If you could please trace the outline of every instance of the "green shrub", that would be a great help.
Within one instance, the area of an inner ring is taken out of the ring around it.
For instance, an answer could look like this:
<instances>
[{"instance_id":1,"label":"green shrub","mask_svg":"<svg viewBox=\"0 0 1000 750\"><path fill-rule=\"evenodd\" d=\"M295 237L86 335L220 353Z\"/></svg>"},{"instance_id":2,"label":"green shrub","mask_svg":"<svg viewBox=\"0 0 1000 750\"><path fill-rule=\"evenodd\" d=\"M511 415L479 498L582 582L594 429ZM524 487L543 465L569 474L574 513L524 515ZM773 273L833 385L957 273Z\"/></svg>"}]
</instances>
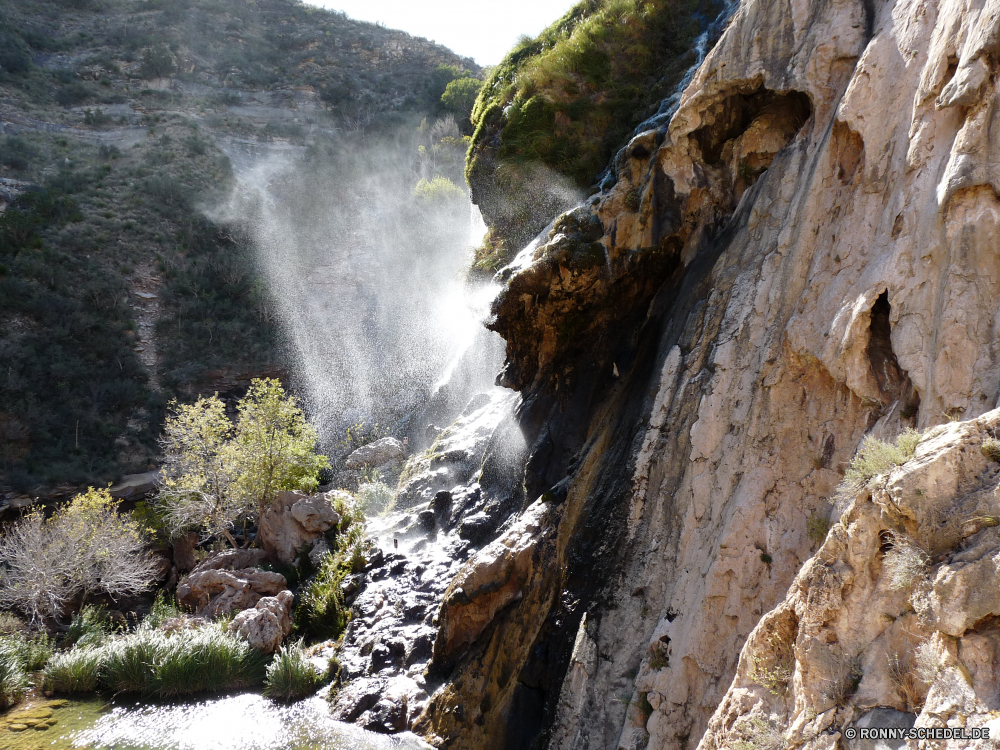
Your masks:
<instances>
[{"instance_id":1,"label":"green shrub","mask_svg":"<svg viewBox=\"0 0 1000 750\"><path fill-rule=\"evenodd\" d=\"M908 429L897 437L895 444L886 442L870 435L864 438L837 490L838 498L849 501L869 485L872 479L879 475L885 474L904 463L912 457L922 436L920 432Z\"/></svg>"},{"instance_id":2,"label":"green shrub","mask_svg":"<svg viewBox=\"0 0 1000 750\"><path fill-rule=\"evenodd\" d=\"M374 474L369 480L360 483L355 495L359 505L367 515L385 512L390 509L395 496L393 489L383 482L378 474Z\"/></svg>"},{"instance_id":3,"label":"green shrub","mask_svg":"<svg viewBox=\"0 0 1000 750\"><path fill-rule=\"evenodd\" d=\"M318 640L338 638L346 625L346 616L341 589L341 583L350 571L343 554L329 556L322 562L318 571L305 585L300 592L299 604L294 617L297 630Z\"/></svg>"},{"instance_id":4,"label":"green shrub","mask_svg":"<svg viewBox=\"0 0 1000 750\"><path fill-rule=\"evenodd\" d=\"M832 525L828 517L818 513L814 513L807 519L807 530L808 538L815 544L822 544L826 538Z\"/></svg>"},{"instance_id":5,"label":"green shrub","mask_svg":"<svg viewBox=\"0 0 1000 750\"><path fill-rule=\"evenodd\" d=\"M446 177L438 175L429 181L425 179L419 180L413 191L415 197L426 203L433 204L447 203L451 201L462 201L466 200L465 192Z\"/></svg>"},{"instance_id":6,"label":"green shrub","mask_svg":"<svg viewBox=\"0 0 1000 750\"><path fill-rule=\"evenodd\" d=\"M296 701L313 694L320 686L321 678L299 645L284 645L267 668L264 686L264 693L267 697L284 702Z\"/></svg>"},{"instance_id":7,"label":"green shrub","mask_svg":"<svg viewBox=\"0 0 1000 750\"><path fill-rule=\"evenodd\" d=\"M926 573L930 561L928 555L910 539L899 535L894 538L892 548L886 553L883 563L886 571L889 576L889 587L894 590L908 589Z\"/></svg>"}]
</instances>

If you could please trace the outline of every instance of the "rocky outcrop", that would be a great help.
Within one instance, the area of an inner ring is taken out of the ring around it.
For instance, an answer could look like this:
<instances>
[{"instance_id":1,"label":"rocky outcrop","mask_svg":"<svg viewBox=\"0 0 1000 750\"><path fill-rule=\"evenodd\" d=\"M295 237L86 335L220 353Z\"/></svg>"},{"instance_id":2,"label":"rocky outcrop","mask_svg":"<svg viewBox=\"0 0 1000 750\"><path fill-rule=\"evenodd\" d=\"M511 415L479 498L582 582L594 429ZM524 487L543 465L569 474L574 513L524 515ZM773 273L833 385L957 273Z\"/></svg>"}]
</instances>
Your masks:
<instances>
[{"instance_id":1,"label":"rocky outcrop","mask_svg":"<svg viewBox=\"0 0 1000 750\"><path fill-rule=\"evenodd\" d=\"M385 437L360 447L352 452L345 461L346 468L350 470L366 468L376 468L391 462L400 460L405 457L406 452L401 441L392 437Z\"/></svg>"},{"instance_id":2,"label":"rocky outcrop","mask_svg":"<svg viewBox=\"0 0 1000 750\"><path fill-rule=\"evenodd\" d=\"M264 597L274 596L287 589L287 582L281 574L260 570L255 567L265 560L265 551L257 549L237 549L219 553L198 564L177 586L177 603L193 610L199 616L211 618L234 612L240 612L255 606Z\"/></svg>"},{"instance_id":3,"label":"rocky outcrop","mask_svg":"<svg viewBox=\"0 0 1000 750\"><path fill-rule=\"evenodd\" d=\"M239 613L228 626L228 632L238 634L247 640L252 647L267 653L273 653L277 651L284 639L291 633L293 626L292 618L293 594L287 590L282 590L275 596L261 598L252 609L247 609Z\"/></svg>"},{"instance_id":4,"label":"rocky outcrop","mask_svg":"<svg viewBox=\"0 0 1000 750\"><path fill-rule=\"evenodd\" d=\"M1000 466L982 447L1000 426L1000 409L975 420L934 428L923 437L913 458L886 476L879 477L851 503L814 557L804 565L783 601L760 621L743 648L736 675L699 746L705 749L728 747L766 731L785 748L830 748L839 742L851 748L844 729L888 725L886 716L869 718L874 710L909 716L906 726L983 728L1000 731L995 709L998 684L995 663L1000 643L1000 598L996 593L1000 540L995 498ZM651 704L665 700L657 669L638 679ZM989 741L946 742L946 747L988 747Z\"/></svg>"},{"instance_id":5,"label":"rocky outcrop","mask_svg":"<svg viewBox=\"0 0 1000 750\"><path fill-rule=\"evenodd\" d=\"M749 715L753 704L726 689L749 669L739 650L776 644L760 668L781 676L787 650L803 626L795 610L781 605L819 542L809 536L832 514L828 502L865 434L891 438L909 426L926 429L956 417L973 419L995 407L1000 391L1000 356L995 345L1000 274L994 240L1000 215L994 161L993 5L862 3L809 4L746 0L688 87L669 126L634 137L617 164L617 184L564 218L512 263L491 326L508 339L504 381L522 390L516 425L526 444L524 508L543 496L562 506L553 544L539 540L534 565L552 580L497 612L434 693L418 725L435 744L457 747L525 747L538 740L552 748L694 748L722 701L728 717ZM969 593L967 616L927 604L942 644L993 603ZM938 597L966 595L987 553L968 550L966 580L950 572L937 583ZM899 634L921 615L900 610L890 596L876 608L899 618ZM951 687L951 696L974 716L972 694ZM856 522L872 525L876 518L855 507ZM833 666L815 678L832 679Z\"/></svg>"},{"instance_id":6,"label":"rocky outcrop","mask_svg":"<svg viewBox=\"0 0 1000 750\"><path fill-rule=\"evenodd\" d=\"M338 492L310 495L296 491L278 492L275 502L262 514L258 531L260 542L269 559L285 564L292 564L304 548L309 548L340 523L340 516L332 506Z\"/></svg>"}]
</instances>

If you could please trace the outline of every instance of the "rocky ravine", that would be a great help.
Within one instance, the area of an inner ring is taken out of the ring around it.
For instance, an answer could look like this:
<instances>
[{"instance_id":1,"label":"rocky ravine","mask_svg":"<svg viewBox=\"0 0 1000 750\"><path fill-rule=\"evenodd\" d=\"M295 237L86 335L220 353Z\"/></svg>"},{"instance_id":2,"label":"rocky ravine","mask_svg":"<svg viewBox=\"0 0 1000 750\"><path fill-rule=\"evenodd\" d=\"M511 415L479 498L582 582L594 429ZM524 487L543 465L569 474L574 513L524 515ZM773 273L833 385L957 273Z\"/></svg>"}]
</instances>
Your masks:
<instances>
[{"instance_id":1,"label":"rocky ravine","mask_svg":"<svg viewBox=\"0 0 1000 750\"><path fill-rule=\"evenodd\" d=\"M1000 383L996 337L1000 258L996 251L995 66L1000 5L935 2L789 2L745 0L690 85L668 127L636 136L618 163L617 185L559 220L506 271L492 326L509 342L502 383L522 391L516 419L528 447L521 516L499 529L500 539L473 556L445 592L431 666L430 701L413 726L437 745L450 747L693 748L701 742L719 705L706 746L730 746L732 722L769 697L746 686L745 642L768 611L783 644L794 642L799 666L808 665L809 617L797 612L813 576L840 554L834 546L874 512L859 499L815 560L806 525L829 517L833 492L864 434L891 437L908 426L925 429L954 418L972 419L996 407ZM771 709L794 745L834 725L801 718L828 711L796 670L795 703ZM864 672L855 705L902 707L879 670ZM844 622L903 607L901 595L867 601L843 593ZM935 640L959 660L965 612ZM870 559L870 528L850 564ZM491 582L476 578L476 568L494 570ZM942 554L959 541L941 536Z\"/></svg>"}]
</instances>

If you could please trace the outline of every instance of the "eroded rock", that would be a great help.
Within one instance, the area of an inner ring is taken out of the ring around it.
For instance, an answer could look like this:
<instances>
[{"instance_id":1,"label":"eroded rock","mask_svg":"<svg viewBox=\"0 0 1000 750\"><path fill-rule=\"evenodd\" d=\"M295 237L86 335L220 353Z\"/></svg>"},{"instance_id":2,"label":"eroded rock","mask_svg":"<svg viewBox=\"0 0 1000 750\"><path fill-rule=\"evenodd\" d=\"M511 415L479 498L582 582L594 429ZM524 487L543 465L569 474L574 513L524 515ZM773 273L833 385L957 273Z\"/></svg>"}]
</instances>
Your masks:
<instances>
[{"instance_id":1,"label":"eroded rock","mask_svg":"<svg viewBox=\"0 0 1000 750\"><path fill-rule=\"evenodd\" d=\"M262 563L265 557L264 551L255 549L240 549L222 552L200 563L177 585L177 599L179 604L192 609L200 616L212 618L233 612L239 612L255 606L262 597L275 595L287 588L287 583L283 575L251 567Z\"/></svg>"},{"instance_id":2,"label":"eroded rock","mask_svg":"<svg viewBox=\"0 0 1000 750\"><path fill-rule=\"evenodd\" d=\"M341 518L332 506L337 492L315 495L296 492L282 492L264 513L259 523L259 539L268 556L274 561L291 565L304 547L310 547L327 531L339 524Z\"/></svg>"},{"instance_id":3,"label":"eroded rock","mask_svg":"<svg viewBox=\"0 0 1000 750\"><path fill-rule=\"evenodd\" d=\"M261 598L253 609L247 609L239 613L228 626L228 632L238 634L247 640L252 647L270 654L278 650L284 639L292 632L292 608L294 597L289 590L278 591L277 596Z\"/></svg>"}]
</instances>

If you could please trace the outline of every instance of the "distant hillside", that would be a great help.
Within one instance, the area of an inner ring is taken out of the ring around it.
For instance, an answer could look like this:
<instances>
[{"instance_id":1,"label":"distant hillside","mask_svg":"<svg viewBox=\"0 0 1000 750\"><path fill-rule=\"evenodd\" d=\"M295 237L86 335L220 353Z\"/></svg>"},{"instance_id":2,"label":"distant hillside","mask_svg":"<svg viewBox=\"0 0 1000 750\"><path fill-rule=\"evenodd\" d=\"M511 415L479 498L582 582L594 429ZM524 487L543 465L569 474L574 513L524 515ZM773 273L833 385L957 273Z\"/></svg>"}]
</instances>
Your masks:
<instances>
[{"instance_id":1,"label":"distant hillside","mask_svg":"<svg viewBox=\"0 0 1000 750\"><path fill-rule=\"evenodd\" d=\"M424 117L446 114L440 97L451 79L480 73L474 63L428 41L288 0L0 0L0 353L0 500L66 493L86 482L105 482L155 466L156 438L168 400L213 392L238 396L253 376L285 374L276 318L242 227L220 224L201 212L229 192L235 169L262 152L299 151L322 142L326 154L359 139L397 141L400 129L413 134ZM460 156L450 155L452 173L460 176Z\"/></svg>"}]
</instances>

